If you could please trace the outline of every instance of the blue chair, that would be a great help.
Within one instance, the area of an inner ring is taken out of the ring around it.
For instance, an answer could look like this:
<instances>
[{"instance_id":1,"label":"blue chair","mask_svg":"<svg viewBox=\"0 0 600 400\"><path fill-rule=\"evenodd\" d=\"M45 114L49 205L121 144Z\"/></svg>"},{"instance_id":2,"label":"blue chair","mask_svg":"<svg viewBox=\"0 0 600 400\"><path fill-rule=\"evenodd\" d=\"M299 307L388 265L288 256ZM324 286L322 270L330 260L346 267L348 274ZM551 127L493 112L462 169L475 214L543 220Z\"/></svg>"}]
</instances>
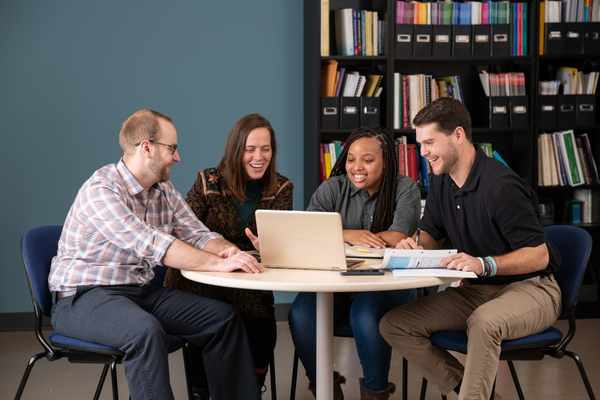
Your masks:
<instances>
[{"instance_id":1,"label":"blue chair","mask_svg":"<svg viewBox=\"0 0 600 400\"><path fill-rule=\"evenodd\" d=\"M579 291L588 262L592 247L592 239L589 233L581 228L569 225L556 225L545 227L545 236L555 250L559 252L561 261L559 270L555 275L562 292L563 304L561 319L568 319L569 323L568 331L565 336L558 328L550 327L539 333L516 339L502 341L500 359L508 362L510 371L519 399L523 400L524 396L513 361L522 360L540 360L547 356L558 358L569 357L575 361L589 397L594 400L594 394L582 361L579 355L567 349L568 345L574 337L576 328L575 308ZM465 331L440 331L432 334L431 339L432 344L441 349L455 351L463 354L467 354L467 336ZM421 389L421 400L425 399L427 380L423 378Z\"/></svg>"},{"instance_id":2,"label":"blue chair","mask_svg":"<svg viewBox=\"0 0 600 400\"><path fill-rule=\"evenodd\" d=\"M57 225L38 227L30 230L23 237L21 243L22 256L35 314L35 336L44 350L31 356L26 367L15 397L16 400L20 399L31 371L36 362L44 356L49 362L64 358L74 363L96 363L104 365L95 391L94 400L98 399L101 393L106 376L110 367L111 374L113 399L118 400L118 387L116 371L116 365L122 361L124 353L115 348L98 343L90 342L52 332L46 337L42 329L43 317L50 317L52 302L51 293L48 286L48 279L52 257L56 256L58 243L63 226ZM183 348L188 397L193 400L190 383L190 378L187 373L189 362L187 348L188 344L181 338L174 336L167 336L167 346L170 352ZM153 284L159 284L161 274L157 274Z\"/></svg>"}]
</instances>

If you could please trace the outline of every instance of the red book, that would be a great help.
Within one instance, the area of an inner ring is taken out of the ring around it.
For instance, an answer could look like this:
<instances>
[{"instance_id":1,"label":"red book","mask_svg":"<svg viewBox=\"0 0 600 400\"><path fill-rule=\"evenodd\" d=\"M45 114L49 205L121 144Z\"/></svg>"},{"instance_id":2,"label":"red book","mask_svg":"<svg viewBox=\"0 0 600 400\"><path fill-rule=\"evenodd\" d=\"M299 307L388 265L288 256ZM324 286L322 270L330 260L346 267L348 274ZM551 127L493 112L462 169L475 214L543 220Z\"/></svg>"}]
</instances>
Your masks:
<instances>
[{"instance_id":1,"label":"red book","mask_svg":"<svg viewBox=\"0 0 600 400\"><path fill-rule=\"evenodd\" d=\"M406 145L402 143L398 143L398 152L399 168L398 172L400 176L405 176L407 175L405 166L406 164Z\"/></svg>"},{"instance_id":2,"label":"red book","mask_svg":"<svg viewBox=\"0 0 600 400\"><path fill-rule=\"evenodd\" d=\"M417 173L417 160L416 145L414 144L407 144L406 147L407 147L408 169L408 176L416 182L417 182L418 178Z\"/></svg>"}]
</instances>

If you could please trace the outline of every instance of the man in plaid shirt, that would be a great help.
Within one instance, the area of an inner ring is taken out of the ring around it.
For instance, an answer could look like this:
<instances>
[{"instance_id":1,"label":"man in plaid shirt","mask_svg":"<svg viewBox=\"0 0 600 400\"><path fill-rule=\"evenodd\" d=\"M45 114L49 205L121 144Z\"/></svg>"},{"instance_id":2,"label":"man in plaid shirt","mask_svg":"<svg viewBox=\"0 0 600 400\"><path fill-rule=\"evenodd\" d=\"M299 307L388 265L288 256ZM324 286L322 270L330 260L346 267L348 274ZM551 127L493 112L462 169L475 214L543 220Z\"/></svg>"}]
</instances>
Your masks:
<instances>
[{"instance_id":1,"label":"man in plaid shirt","mask_svg":"<svg viewBox=\"0 0 600 400\"><path fill-rule=\"evenodd\" d=\"M167 335L179 336L194 345L202 347L209 387L212 399L250 399L259 397L254 370L243 324L228 304L189 293L150 284L154 276L154 267L160 264L168 267L191 270L228 272L238 270L254 273L262 272L262 268L253 257L243 252L199 221L170 181L170 168L180 160L177 144L177 132L170 118L153 110L144 109L134 112L123 124L118 138L124 155L118 163L106 165L98 170L83 184L67 216L59 243L57 256L53 259L49 279L50 288L56 299L52 314L52 323L56 331L66 335L119 348L125 353L124 366L132 399L173 399L169 381Z\"/></svg>"}]
</instances>

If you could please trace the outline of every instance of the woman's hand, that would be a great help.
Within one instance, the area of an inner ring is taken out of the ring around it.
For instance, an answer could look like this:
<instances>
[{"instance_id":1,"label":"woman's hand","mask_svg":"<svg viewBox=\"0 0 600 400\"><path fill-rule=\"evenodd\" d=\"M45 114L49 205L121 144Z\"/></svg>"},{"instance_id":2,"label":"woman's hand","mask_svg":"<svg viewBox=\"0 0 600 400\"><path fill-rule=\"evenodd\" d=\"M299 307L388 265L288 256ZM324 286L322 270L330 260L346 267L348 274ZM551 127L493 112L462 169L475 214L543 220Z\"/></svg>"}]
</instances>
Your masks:
<instances>
[{"instance_id":1,"label":"woman's hand","mask_svg":"<svg viewBox=\"0 0 600 400\"><path fill-rule=\"evenodd\" d=\"M374 248L386 248L386 242L375 234L367 230L344 230L343 233L344 241L353 245L359 245Z\"/></svg>"},{"instance_id":2,"label":"woman's hand","mask_svg":"<svg viewBox=\"0 0 600 400\"><path fill-rule=\"evenodd\" d=\"M246 235L251 242L254 248L258 251L260 251L260 243L258 237L254 235L250 228L245 228L244 232L245 232Z\"/></svg>"}]
</instances>

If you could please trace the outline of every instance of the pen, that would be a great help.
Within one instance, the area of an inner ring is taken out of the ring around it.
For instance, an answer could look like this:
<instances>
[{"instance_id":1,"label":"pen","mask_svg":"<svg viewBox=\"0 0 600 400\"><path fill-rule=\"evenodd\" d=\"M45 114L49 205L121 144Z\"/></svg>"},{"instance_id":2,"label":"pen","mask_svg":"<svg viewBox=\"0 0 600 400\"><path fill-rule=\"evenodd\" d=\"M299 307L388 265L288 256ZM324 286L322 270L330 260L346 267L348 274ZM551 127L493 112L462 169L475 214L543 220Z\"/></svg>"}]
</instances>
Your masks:
<instances>
[{"instance_id":1,"label":"pen","mask_svg":"<svg viewBox=\"0 0 600 400\"><path fill-rule=\"evenodd\" d=\"M420 230L421 229L417 228L415 237L415 241L417 246L419 245L420 235Z\"/></svg>"}]
</instances>

